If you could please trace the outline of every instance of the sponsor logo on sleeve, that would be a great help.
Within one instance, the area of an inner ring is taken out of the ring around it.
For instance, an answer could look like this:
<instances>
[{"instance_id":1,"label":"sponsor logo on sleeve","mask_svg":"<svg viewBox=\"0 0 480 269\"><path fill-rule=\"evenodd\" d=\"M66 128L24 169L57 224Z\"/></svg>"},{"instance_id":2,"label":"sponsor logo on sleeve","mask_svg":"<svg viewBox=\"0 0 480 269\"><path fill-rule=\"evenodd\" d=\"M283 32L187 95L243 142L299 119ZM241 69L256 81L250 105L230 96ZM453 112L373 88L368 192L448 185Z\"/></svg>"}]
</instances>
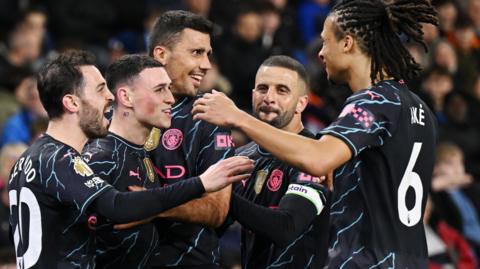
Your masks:
<instances>
[{"instance_id":1,"label":"sponsor logo on sleeve","mask_svg":"<svg viewBox=\"0 0 480 269\"><path fill-rule=\"evenodd\" d=\"M84 183L88 188L92 188L94 187L98 188L98 187L103 185L105 181L98 177L94 177L88 180Z\"/></svg>"},{"instance_id":2,"label":"sponsor logo on sleeve","mask_svg":"<svg viewBox=\"0 0 480 269\"><path fill-rule=\"evenodd\" d=\"M267 183L267 186L270 191L275 192L279 190L282 184L283 178L283 171L279 170L280 169L277 169L273 170Z\"/></svg>"},{"instance_id":3,"label":"sponsor logo on sleeve","mask_svg":"<svg viewBox=\"0 0 480 269\"><path fill-rule=\"evenodd\" d=\"M173 128L174 129L169 129L163 134L162 139L162 145L168 150L174 150L178 148L181 144L183 140L183 134L181 130Z\"/></svg>"},{"instance_id":4,"label":"sponsor logo on sleeve","mask_svg":"<svg viewBox=\"0 0 480 269\"><path fill-rule=\"evenodd\" d=\"M229 148L233 148L235 146L231 135L227 133L219 133L215 134L215 149L217 150L221 150Z\"/></svg>"},{"instance_id":5,"label":"sponsor logo on sleeve","mask_svg":"<svg viewBox=\"0 0 480 269\"><path fill-rule=\"evenodd\" d=\"M87 177L93 175L93 172L89 166L85 163L81 157L77 156L78 157L75 157L73 161L74 165L74 171L78 174L82 176Z\"/></svg>"},{"instance_id":6,"label":"sponsor logo on sleeve","mask_svg":"<svg viewBox=\"0 0 480 269\"><path fill-rule=\"evenodd\" d=\"M311 175L307 174L303 172L301 172L298 177L297 180L300 181L304 181L316 183L321 183L321 181L319 177L315 177Z\"/></svg>"},{"instance_id":7,"label":"sponsor logo on sleeve","mask_svg":"<svg viewBox=\"0 0 480 269\"><path fill-rule=\"evenodd\" d=\"M324 204L317 190L311 187L305 186L298 184L290 184L285 195L289 194L302 196L303 197L307 199L311 202L313 203L317 210L317 215L319 215L323 209L324 205Z\"/></svg>"}]
</instances>

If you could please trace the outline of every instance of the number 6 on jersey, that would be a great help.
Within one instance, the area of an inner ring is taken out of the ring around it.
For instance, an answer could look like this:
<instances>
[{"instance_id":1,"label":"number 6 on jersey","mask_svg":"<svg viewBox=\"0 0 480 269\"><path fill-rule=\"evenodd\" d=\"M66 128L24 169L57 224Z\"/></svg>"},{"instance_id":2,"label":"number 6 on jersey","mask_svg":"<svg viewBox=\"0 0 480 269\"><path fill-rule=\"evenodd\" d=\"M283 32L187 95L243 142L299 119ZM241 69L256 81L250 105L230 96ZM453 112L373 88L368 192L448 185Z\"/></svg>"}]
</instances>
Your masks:
<instances>
[{"instance_id":1,"label":"number 6 on jersey","mask_svg":"<svg viewBox=\"0 0 480 269\"><path fill-rule=\"evenodd\" d=\"M423 143L415 142L413 148L408 164L399 186L397 194L398 200L398 212L400 221L406 226L411 227L415 225L420 221L421 217L421 213L423 194L423 187L421 179L419 175L415 172L413 170L421 149ZM409 187L412 187L415 193L415 202L413 208L409 210L407 207L405 199Z\"/></svg>"}]
</instances>

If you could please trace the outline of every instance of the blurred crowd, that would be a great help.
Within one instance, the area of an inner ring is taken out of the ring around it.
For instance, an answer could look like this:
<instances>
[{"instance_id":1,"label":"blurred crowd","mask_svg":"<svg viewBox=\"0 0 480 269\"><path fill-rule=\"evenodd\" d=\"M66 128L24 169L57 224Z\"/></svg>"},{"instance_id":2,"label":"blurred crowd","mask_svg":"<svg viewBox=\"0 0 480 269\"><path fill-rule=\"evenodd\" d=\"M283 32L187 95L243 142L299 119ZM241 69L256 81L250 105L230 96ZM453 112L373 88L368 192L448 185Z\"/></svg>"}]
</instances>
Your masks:
<instances>
[{"instance_id":1,"label":"blurred crowd","mask_svg":"<svg viewBox=\"0 0 480 269\"><path fill-rule=\"evenodd\" d=\"M112 61L125 54L145 52L150 29L158 15L167 10L176 9L188 10L206 17L215 23L215 36L212 42L214 52L211 59L213 66L202 82L201 91L216 89L230 95L242 110L250 111L252 90L257 67L270 55L284 54L294 57L305 65L310 75L311 84L310 103L304 115L304 124L316 133L334 120L350 92L346 86L329 84L324 69L316 57L321 46L319 38L325 17L336 1L324 0L84 0L0 0L0 186L2 190L0 212L0 263L12 259L8 220L8 196L5 187L11 165L33 140L45 130L47 119L36 89L35 74L39 67L48 59L68 49L86 49L96 54L100 70L104 70ZM441 23L438 27L424 25L423 30L428 50L405 40L411 53L424 70L422 76L407 83L430 107L437 117L440 132L437 159L425 221L431 263L429 268L479 268L480 254L480 19L480 0L433 0ZM224 245L229 249L238 249L238 237L227 235ZM227 261L239 259L233 250L226 252ZM239 134L236 138L237 145L244 143L246 139Z\"/></svg>"}]
</instances>

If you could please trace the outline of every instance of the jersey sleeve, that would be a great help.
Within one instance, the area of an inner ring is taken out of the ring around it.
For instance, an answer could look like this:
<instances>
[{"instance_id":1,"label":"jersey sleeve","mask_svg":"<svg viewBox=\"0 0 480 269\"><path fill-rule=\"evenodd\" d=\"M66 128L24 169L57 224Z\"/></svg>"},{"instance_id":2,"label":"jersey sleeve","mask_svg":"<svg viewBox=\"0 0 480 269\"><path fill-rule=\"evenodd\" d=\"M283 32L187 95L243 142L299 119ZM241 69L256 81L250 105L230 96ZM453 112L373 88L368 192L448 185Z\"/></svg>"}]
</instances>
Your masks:
<instances>
[{"instance_id":1,"label":"jersey sleeve","mask_svg":"<svg viewBox=\"0 0 480 269\"><path fill-rule=\"evenodd\" d=\"M365 149L381 146L395 131L397 126L401 110L401 101L399 96L393 89L386 89L383 85L358 92L347 99L346 104L336 121L322 131L321 134L328 134L343 140L350 148L354 157Z\"/></svg>"},{"instance_id":2,"label":"jersey sleeve","mask_svg":"<svg viewBox=\"0 0 480 269\"><path fill-rule=\"evenodd\" d=\"M65 155L56 157L55 162L46 162L42 168L42 171L49 174L45 179L46 192L57 199L62 203L75 207L82 213L87 209L91 202L103 192L112 187L97 175L93 173L92 169L86 164L79 154L68 152Z\"/></svg>"},{"instance_id":3,"label":"jersey sleeve","mask_svg":"<svg viewBox=\"0 0 480 269\"><path fill-rule=\"evenodd\" d=\"M202 138L200 139L201 145L200 144L198 155L196 159L197 174L201 174L211 166L219 161L233 156L235 152L234 145L231 134L231 130L213 125L206 122L202 122L204 125L202 129Z\"/></svg>"}]
</instances>

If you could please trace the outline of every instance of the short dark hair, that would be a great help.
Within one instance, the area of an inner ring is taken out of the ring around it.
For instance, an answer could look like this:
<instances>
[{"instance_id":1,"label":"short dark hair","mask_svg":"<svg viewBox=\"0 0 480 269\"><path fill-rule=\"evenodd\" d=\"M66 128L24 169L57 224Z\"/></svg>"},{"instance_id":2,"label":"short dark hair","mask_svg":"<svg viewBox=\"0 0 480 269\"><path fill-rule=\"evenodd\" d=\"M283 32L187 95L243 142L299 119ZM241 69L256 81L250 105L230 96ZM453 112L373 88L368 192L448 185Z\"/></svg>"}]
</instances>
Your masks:
<instances>
[{"instance_id":1,"label":"short dark hair","mask_svg":"<svg viewBox=\"0 0 480 269\"><path fill-rule=\"evenodd\" d=\"M91 52L72 50L61 54L54 59L43 65L37 75L37 85L41 101L51 120L62 116L64 112L62 98L68 94L81 94L84 82L84 78L80 68L82 66L95 65L95 58Z\"/></svg>"},{"instance_id":2,"label":"short dark hair","mask_svg":"<svg viewBox=\"0 0 480 269\"><path fill-rule=\"evenodd\" d=\"M108 66L105 75L106 82L108 87L113 94L116 95L117 88L123 83L129 84L134 79L145 69L159 67L164 67L161 63L150 57L146 55L134 54L130 55L125 55L120 58Z\"/></svg>"},{"instance_id":3,"label":"short dark hair","mask_svg":"<svg viewBox=\"0 0 480 269\"><path fill-rule=\"evenodd\" d=\"M288 69L293 71L297 73L299 77L305 84L307 93L309 86L309 77L307 72L305 68L301 63L294 59L288 56L282 55L275 55L277 56L272 56L266 59L261 65L261 67L263 66L276 67L280 67Z\"/></svg>"},{"instance_id":4,"label":"short dark hair","mask_svg":"<svg viewBox=\"0 0 480 269\"><path fill-rule=\"evenodd\" d=\"M212 35L213 31L213 23L207 19L199 15L187 11L177 10L168 11L159 16L159 17L155 23L150 35L148 47L149 55L153 57L153 49L158 45L167 46L165 47L171 48L178 39L180 34L184 29L188 28L207 34Z\"/></svg>"}]
</instances>

